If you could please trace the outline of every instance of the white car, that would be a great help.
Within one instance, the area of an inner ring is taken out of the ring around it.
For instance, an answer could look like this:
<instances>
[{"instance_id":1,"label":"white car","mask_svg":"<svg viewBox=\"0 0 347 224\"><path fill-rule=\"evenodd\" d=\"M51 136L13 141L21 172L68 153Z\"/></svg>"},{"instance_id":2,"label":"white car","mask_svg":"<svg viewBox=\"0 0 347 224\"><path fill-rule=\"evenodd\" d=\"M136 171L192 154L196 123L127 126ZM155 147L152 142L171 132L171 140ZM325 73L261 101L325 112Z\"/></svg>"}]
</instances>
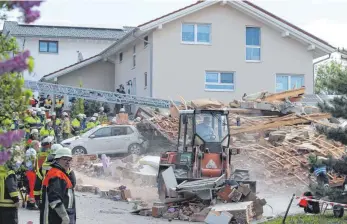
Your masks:
<instances>
[{"instance_id":1,"label":"white car","mask_svg":"<svg viewBox=\"0 0 347 224\"><path fill-rule=\"evenodd\" d=\"M100 125L88 131L80 136L73 137L62 141L61 144L66 147L68 147L72 150L72 154L76 155L81 154L114 154L121 153L140 154L145 152L148 146L148 142L146 140L138 131L134 126L130 125Z\"/></svg>"}]
</instances>

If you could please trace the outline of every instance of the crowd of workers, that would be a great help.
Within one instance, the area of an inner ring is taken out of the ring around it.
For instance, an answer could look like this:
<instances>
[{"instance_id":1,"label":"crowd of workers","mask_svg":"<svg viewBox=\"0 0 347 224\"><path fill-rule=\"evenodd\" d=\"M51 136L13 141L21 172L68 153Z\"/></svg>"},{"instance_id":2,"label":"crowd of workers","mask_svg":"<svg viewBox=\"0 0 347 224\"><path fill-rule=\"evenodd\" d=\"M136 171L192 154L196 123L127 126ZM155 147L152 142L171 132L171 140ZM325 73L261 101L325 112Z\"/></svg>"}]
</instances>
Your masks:
<instances>
[{"instance_id":1,"label":"crowd of workers","mask_svg":"<svg viewBox=\"0 0 347 224\"><path fill-rule=\"evenodd\" d=\"M74 173L70 167L72 158L71 149L65 148L59 144L62 140L87 131L108 120L103 107L99 108L99 113L95 113L88 121L86 115L82 114L72 117L67 112L63 111L64 101L59 97L60 103L56 102L54 111L52 107L52 101L48 95L43 101L40 97L39 101L32 99L30 108L22 114L15 112L11 115L2 120L0 124L0 133L22 129L25 133L25 153L23 162L20 164L20 168L12 163L0 165L0 177L2 181L0 183L0 224L18 224L18 214L19 200L22 199L27 209L34 210L40 210L40 224L76 224L76 217L74 189L76 183L76 179ZM29 196L25 198L22 193L23 189Z\"/></svg>"}]
</instances>

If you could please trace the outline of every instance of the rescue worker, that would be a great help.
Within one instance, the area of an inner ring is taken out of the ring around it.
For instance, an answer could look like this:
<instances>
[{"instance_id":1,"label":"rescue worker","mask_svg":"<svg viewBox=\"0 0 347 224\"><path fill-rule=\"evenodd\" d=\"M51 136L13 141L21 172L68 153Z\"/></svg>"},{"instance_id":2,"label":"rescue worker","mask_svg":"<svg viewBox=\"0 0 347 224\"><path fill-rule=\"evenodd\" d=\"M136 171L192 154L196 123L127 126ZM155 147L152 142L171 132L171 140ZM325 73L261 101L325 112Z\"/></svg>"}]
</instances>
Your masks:
<instances>
[{"instance_id":1,"label":"rescue worker","mask_svg":"<svg viewBox=\"0 0 347 224\"><path fill-rule=\"evenodd\" d=\"M55 132L53 128L53 124L51 120L52 119L47 119L46 122L45 126L41 128L40 133L41 139L43 139L47 137L48 136L56 137L55 136Z\"/></svg>"},{"instance_id":2,"label":"rescue worker","mask_svg":"<svg viewBox=\"0 0 347 224\"><path fill-rule=\"evenodd\" d=\"M96 126L96 117L91 117L90 121L87 123L87 127L85 128L84 132L86 132L90 130Z\"/></svg>"},{"instance_id":3,"label":"rescue worker","mask_svg":"<svg viewBox=\"0 0 347 224\"><path fill-rule=\"evenodd\" d=\"M101 124L108 122L108 119L106 113L104 111L104 107L100 107L99 110L99 120Z\"/></svg>"},{"instance_id":4,"label":"rescue worker","mask_svg":"<svg viewBox=\"0 0 347 224\"><path fill-rule=\"evenodd\" d=\"M63 96L59 96L61 97L57 97L55 105L55 110L58 117L60 117L62 112L63 106L64 108L64 103Z\"/></svg>"},{"instance_id":5,"label":"rescue worker","mask_svg":"<svg viewBox=\"0 0 347 224\"><path fill-rule=\"evenodd\" d=\"M46 100L43 94L41 94L39 98L39 105L40 109L42 107L44 107L45 101Z\"/></svg>"},{"instance_id":6,"label":"rescue worker","mask_svg":"<svg viewBox=\"0 0 347 224\"><path fill-rule=\"evenodd\" d=\"M73 135L75 136L79 135L79 134L81 130L81 124L83 120L84 117L83 114L78 114L76 118L71 122L71 130Z\"/></svg>"},{"instance_id":7,"label":"rescue worker","mask_svg":"<svg viewBox=\"0 0 347 224\"><path fill-rule=\"evenodd\" d=\"M48 155L51 154L51 148L54 137L50 136L48 136L42 141L41 145L42 147L40 151L37 156L36 165L36 178L34 190L34 194L37 205L41 205L41 190L43 177L45 176L46 172L46 167L43 166L48 164L44 164L46 160Z\"/></svg>"},{"instance_id":8,"label":"rescue worker","mask_svg":"<svg viewBox=\"0 0 347 224\"><path fill-rule=\"evenodd\" d=\"M19 199L18 184L16 176L14 171L12 167L12 161L10 160L4 165L0 166L0 180L1 178L0 185L0 224L18 224L18 215Z\"/></svg>"},{"instance_id":9,"label":"rescue worker","mask_svg":"<svg viewBox=\"0 0 347 224\"><path fill-rule=\"evenodd\" d=\"M28 180L29 188L29 199L26 208L30 210L37 210L38 208L36 204L35 198L34 195L34 190L36 178L36 169L35 164L36 166L37 152L39 151L40 147L40 142L36 140L33 140L28 150L27 148L25 159L26 172L26 176Z\"/></svg>"},{"instance_id":10,"label":"rescue worker","mask_svg":"<svg viewBox=\"0 0 347 224\"><path fill-rule=\"evenodd\" d=\"M38 111L38 115L41 120L42 124L44 124L46 120L46 111L45 110L47 109L43 108L39 108Z\"/></svg>"},{"instance_id":11,"label":"rescue worker","mask_svg":"<svg viewBox=\"0 0 347 224\"><path fill-rule=\"evenodd\" d=\"M44 107L48 110L50 110L52 106L52 101L50 97L50 95L47 95L44 105Z\"/></svg>"},{"instance_id":12,"label":"rescue worker","mask_svg":"<svg viewBox=\"0 0 347 224\"><path fill-rule=\"evenodd\" d=\"M27 134L28 132L30 136L30 130L33 129L37 129L41 128L42 125L41 120L38 116L37 118L37 113L36 111L32 111L31 116L26 119L26 124L27 122L26 126L27 130L26 128Z\"/></svg>"},{"instance_id":13,"label":"rescue worker","mask_svg":"<svg viewBox=\"0 0 347 224\"><path fill-rule=\"evenodd\" d=\"M83 118L81 124L81 129L82 131L86 129L87 118L85 114L83 114Z\"/></svg>"},{"instance_id":14,"label":"rescue worker","mask_svg":"<svg viewBox=\"0 0 347 224\"><path fill-rule=\"evenodd\" d=\"M99 114L97 113L95 113L94 112L93 117L97 118L96 119L95 125L97 126L101 124L98 118L99 118Z\"/></svg>"},{"instance_id":15,"label":"rescue worker","mask_svg":"<svg viewBox=\"0 0 347 224\"><path fill-rule=\"evenodd\" d=\"M56 113L57 112L52 112L51 116L52 124L53 129L55 133L55 137L56 137L58 144L61 140L61 131L62 127L61 129L62 124L61 119L57 118Z\"/></svg>"},{"instance_id":16,"label":"rescue worker","mask_svg":"<svg viewBox=\"0 0 347 224\"><path fill-rule=\"evenodd\" d=\"M26 149L27 149L31 146L32 142L32 141L37 140L39 140L39 133L37 129L32 129L30 134L29 138L26 143Z\"/></svg>"},{"instance_id":17,"label":"rescue worker","mask_svg":"<svg viewBox=\"0 0 347 224\"><path fill-rule=\"evenodd\" d=\"M75 224L76 210L75 197L73 189L73 185L67 173L70 168L70 165L72 158L71 150L68 148L63 148L56 151L56 153L52 167L48 172L43 182L42 193L42 199L43 203L40 212L40 224Z\"/></svg>"},{"instance_id":18,"label":"rescue worker","mask_svg":"<svg viewBox=\"0 0 347 224\"><path fill-rule=\"evenodd\" d=\"M71 129L70 120L68 114L69 113L63 112L63 122L62 126L63 132L63 138L64 140L68 138L69 138L70 132L71 134Z\"/></svg>"}]
</instances>

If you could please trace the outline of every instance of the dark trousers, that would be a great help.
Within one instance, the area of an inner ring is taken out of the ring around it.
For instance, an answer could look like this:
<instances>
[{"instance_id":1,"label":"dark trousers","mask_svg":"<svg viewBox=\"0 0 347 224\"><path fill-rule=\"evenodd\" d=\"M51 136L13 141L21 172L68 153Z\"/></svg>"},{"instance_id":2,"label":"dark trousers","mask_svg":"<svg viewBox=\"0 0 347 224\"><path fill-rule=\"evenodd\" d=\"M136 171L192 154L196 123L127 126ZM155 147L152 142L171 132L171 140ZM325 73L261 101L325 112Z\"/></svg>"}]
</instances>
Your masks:
<instances>
[{"instance_id":1,"label":"dark trousers","mask_svg":"<svg viewBox=\"0 0 347 224\"><path fill-rule=\"evenodd\" d=\"M65 139L63 140L68 139L69 135L68 133L63 133L63 139Z\"/></svg>"},{"instance_id":2,"label":"dark trousers","mask_svg":"<svg viewBox=\"0 0 347 224\"><path fill-rule=\"evenodd\" d=\"M4 208L0 207L0 224L18 224L18 209L16 208Z\"/></svg>"}]
</instances>

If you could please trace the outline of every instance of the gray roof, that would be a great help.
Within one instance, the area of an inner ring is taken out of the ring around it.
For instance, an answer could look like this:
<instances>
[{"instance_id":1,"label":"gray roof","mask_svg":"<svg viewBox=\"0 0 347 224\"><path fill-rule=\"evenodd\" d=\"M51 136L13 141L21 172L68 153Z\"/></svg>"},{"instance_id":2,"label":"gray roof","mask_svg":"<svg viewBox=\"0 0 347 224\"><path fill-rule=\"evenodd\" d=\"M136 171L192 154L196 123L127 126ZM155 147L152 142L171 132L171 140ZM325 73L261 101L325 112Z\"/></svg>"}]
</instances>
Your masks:
<instances>
[{"instance_id":1,"label":"gray roof","mask_svg":"<svg viewBox=\"0 0 347 224\"><path fill-rule=\"evenodd\" d=\"M38 25L34 25L18 24L17 22L9 21L5 21L3 29L3 34L9 32L10 36L21 37L29 37L62 38L66 38L89 39L112 40L118 40L134 28L131 27L123 27L123 29L103 28L81 27L56 26Z\"/></svg>"}]
</instances>

